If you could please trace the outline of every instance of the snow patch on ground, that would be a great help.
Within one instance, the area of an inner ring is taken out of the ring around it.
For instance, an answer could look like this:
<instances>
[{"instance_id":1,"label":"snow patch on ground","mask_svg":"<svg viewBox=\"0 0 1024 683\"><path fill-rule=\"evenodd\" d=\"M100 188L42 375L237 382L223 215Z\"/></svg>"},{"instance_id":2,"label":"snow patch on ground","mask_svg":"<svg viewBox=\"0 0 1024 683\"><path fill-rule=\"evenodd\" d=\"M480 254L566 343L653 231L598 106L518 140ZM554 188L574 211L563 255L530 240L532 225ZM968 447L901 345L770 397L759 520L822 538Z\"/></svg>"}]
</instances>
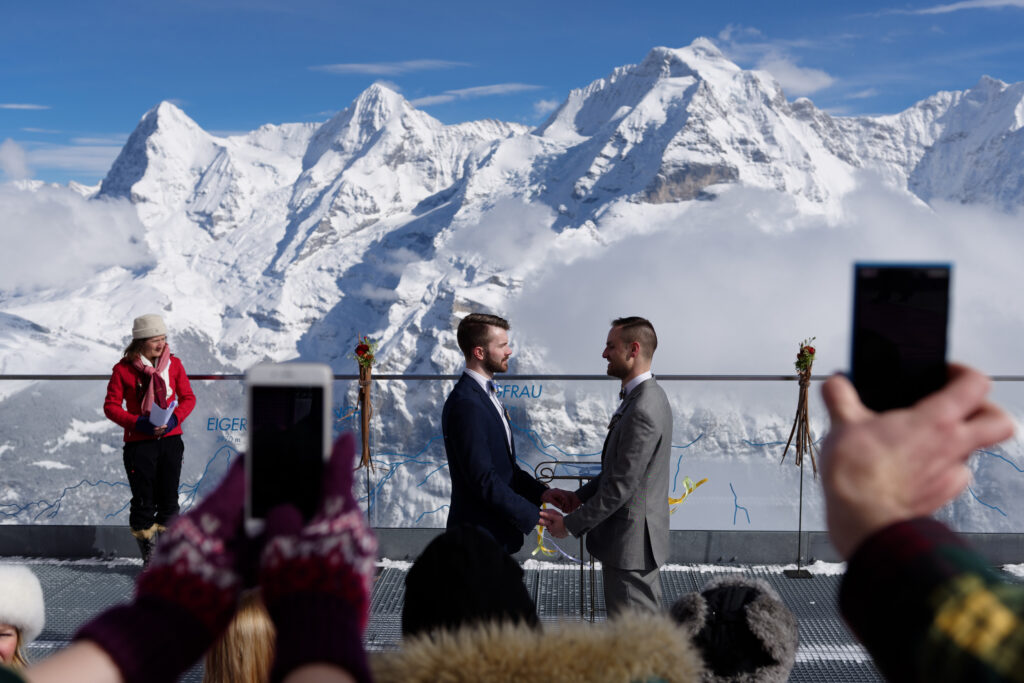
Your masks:
<instances>
[{"instance_id":1,"label":"snow patch on ground","mask_svg":"<svg viewBox=\"0 0 1024 683\"><path fill-rule=\"evenodd\" d=\"M72 469L71 466L64 463L48 460L44 460L40 461L32 462L32 465L43 468L48 469Z\"/></svg>"}]
</instances>

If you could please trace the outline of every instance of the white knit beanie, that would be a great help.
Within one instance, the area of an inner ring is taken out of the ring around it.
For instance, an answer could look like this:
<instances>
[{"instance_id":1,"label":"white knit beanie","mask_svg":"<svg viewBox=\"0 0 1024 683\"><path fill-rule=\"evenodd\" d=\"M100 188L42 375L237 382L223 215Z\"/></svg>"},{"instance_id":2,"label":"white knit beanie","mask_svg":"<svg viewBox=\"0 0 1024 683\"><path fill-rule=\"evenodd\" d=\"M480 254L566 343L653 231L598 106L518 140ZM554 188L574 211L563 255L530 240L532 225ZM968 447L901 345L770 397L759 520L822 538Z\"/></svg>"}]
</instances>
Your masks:
<instances>
[{"instance_id":1,"label":"white knit beanie","mask_svg":"<svg viewBox=\"0 0 1024 683\"><path fill-rule=\"evenodd\" d=\"M23 645L33 641L42 631L45 620L45 613L43 593L39 580L29 568L22 565L0 564L0 623L11 625L19 629Z\"/></svg>"},{"instance_id":2,"label":"white knit beanie","mask_svg":"<svg viewBox=\"0 0 1024 683\"><path fill-rule=\"evenodd\" d=\"M146 314L134 319L133 324L132 336L133 340L144 339L168 334L162 316L155 314Z\"/></svg>"}]
</instances>

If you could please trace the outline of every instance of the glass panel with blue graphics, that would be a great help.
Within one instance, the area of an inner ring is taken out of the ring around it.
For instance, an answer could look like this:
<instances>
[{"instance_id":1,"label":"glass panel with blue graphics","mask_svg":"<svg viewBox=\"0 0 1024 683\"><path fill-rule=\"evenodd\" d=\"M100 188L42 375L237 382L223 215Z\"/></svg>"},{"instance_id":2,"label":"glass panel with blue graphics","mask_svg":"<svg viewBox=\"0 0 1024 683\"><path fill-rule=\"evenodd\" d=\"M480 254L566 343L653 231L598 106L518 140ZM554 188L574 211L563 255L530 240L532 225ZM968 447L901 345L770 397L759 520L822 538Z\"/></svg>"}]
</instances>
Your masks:
<instances>
[{"instance_id":1,"label":"glass panel with blue graphics","mask_svg":"<svg viewBox=\"0 0 1024 683\"><path fill-rule=\"evenodd\" d=\"M797 382L661 378L675 415L669 478L670 499L684 499L671 505L672 529L770 531L798 529L814 531L824 529L823 501L808 458L802 471L795 466L792 449L782 463L782 455L793 421L797 398ZM130 495L122 461L122 430L102 415L105 381L37 379L0 382L0 522L8 524L71 524L126 525ZM444 527L451 486L440 429L441 406L454 383L452 379L384 379L373 381L370 442L373 470L356 472L356 492L374 527ZM543 463L546 471L560 477L592 476L600 469L600 453L610 415L618 404L616 381L608 379L521 379L499 376L499 396L509 411L519 464L530 472ZM246 444L247 431L244 386L238 379L192 381L198 404L184 425L185 457L178 494L184 510L208 493ZM971 463L973 479L968 490L939 515L964 532L1017 532L1024 518L1024 448L1019 437L976 454ZM360 430L356 380L335 381L334 431ZM992 395L1019 419L1024 413L1024 384L1018 381L997 381ZM816 382L811 391L810 415L813 438L819 446L828 423ZM562 488L575 488L577 481L568 477L555 483Z\"/></svg>"}]
</instances>

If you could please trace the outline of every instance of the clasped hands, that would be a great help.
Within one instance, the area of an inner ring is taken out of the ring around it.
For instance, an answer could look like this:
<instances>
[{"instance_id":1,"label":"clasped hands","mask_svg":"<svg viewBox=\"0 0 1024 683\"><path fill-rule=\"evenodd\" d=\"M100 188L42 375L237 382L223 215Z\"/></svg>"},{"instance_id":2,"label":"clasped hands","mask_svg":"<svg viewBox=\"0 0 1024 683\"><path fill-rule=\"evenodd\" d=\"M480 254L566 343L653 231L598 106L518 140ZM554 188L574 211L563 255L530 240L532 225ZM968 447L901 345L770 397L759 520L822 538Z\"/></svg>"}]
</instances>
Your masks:
<instances>
[{"instance_id":1,"label":"clasped hands","mask_svg":"<svg viewBox=\"0 0 1024 683\"><path fill-rule=\"evenodd\" d=\"M579 508L582 503L575 493L559 489L548 488L541 496L541 501L556 507L563 512L553 509L542 509L540 513L538 524L548 529L551 534L557 538L564 538L569 534L564 524L562 512L568 514Z\"/></svg>"}]
</instances>

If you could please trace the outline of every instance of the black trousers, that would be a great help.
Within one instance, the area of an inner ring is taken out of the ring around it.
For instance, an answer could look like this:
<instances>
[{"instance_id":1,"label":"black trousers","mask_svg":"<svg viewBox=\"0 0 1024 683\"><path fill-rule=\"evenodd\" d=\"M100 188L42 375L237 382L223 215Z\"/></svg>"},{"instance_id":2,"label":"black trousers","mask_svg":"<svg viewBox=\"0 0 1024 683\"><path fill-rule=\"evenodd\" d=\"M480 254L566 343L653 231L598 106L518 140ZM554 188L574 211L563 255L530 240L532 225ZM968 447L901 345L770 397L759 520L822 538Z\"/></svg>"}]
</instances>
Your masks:
<instances>
[{"instance_id":1,"label":"black trousers","mask_svg":"<svg viewBox=\"0 0 1024 683\"><path fill-rule=\"evenodd\" d=\"M130 506L129 524L132 530L147 530L154 524L166 525L167 521L179 512L178 489L184 446L180 434L170 437L125 443L123 450L124 464L132 494Z\"/></svg>"}]
</instances>

